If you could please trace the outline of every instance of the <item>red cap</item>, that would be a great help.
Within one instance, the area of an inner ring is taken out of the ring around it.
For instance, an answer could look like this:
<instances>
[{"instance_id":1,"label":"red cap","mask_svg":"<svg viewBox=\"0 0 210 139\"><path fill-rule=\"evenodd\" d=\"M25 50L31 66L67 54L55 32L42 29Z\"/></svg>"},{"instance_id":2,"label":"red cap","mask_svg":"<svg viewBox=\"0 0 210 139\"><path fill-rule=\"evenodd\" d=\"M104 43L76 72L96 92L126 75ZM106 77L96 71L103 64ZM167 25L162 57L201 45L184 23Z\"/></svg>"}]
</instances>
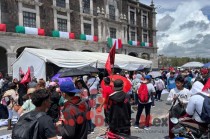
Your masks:
<instances>
[{"instance_id":1,"label":"red cap","mask_svg":"<svg viewBox=\"0 0 210 139\"><path fill-rule=\"evenodd\" d=\"M208 69L204 69L204 68L200 70L201 74L208 74Z\"/></svg>"}]
</instances>

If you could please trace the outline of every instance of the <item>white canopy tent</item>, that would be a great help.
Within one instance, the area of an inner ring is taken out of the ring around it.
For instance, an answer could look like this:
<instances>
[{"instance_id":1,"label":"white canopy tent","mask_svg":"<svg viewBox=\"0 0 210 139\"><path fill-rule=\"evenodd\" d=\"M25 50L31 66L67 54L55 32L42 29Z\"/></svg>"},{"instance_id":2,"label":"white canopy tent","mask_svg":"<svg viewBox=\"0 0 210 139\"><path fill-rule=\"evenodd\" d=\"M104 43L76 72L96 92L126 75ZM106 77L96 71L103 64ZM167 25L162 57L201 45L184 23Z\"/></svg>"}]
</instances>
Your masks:
<instances>
[{"instance_id":1,"label":"white canopy tent","mask_svg":"<svg viewBox=\"0 0 210 139\"><path fill-rule=\"evenodd\" d=\"M73 68L77 68L84 67L90 65L99 68L104 68L108 55L108 53L90 52L67 51L53 50L41 49L25 48L23 52L17 59L13 64L13 78L19 78L19 72L20 68L25 72L27 71L28 67L33 67L34 71L34 75L37 79L42 78L46 79L46 62L52 63L58 66L58 67ZM129 71L136 70L140 68L150 68L152 64L152 61L142 59L122 54L116 54L115 57L115 66Z\"/></svg>"},{"instance_id":2,"label":"white canopy tent","mask_svg":"<svg viewBox=\"0 0 210 139\"><path fill-rule=\"evenodd\" d=\"M198 68L203 67L204 64L199 62L189 62L181 66L183 68Z\"/></svg>"}]
</instances>

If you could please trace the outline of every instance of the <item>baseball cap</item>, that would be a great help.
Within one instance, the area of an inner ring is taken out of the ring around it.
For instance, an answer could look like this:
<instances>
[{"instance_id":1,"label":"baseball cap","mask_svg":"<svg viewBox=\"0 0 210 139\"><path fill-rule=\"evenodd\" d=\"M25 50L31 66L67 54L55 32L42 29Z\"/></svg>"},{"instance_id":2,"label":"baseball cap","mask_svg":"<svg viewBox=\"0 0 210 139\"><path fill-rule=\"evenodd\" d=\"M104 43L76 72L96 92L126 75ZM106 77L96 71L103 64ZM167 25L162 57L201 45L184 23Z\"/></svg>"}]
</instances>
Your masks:
<instances>
[{"instance_id":1,"label":"baseball cap","mask_svg":"<svg viewBox=\"0 0 210 139\"><path fill-rule=\"evenodd\" d=\"M65 81L60 84L60 88L61 92L68 93L66 94L71 93L76 93L80 92L80 90L75 88L74 83L70 81Z\"/></svg>"},{"instance_id":2,"label":"baseball cap","mask_svg":"<svg viewBox=\"0 0 210 139\"><path fill-rule=\"evenodd\" d=\"M205 68L201 69L201 74L208 74L208 69L203 69Z\"/></svg>"},{"instance_id":3,"label":"baseball cap","mask_svg":"<svg viewBox=\"0 0 210 139\"><path fill-rule=\"evenodd\" d=\"M150 80L151 78L151 76L149 75L147 75L143 78Z\"/></svg>"}]
</instances>

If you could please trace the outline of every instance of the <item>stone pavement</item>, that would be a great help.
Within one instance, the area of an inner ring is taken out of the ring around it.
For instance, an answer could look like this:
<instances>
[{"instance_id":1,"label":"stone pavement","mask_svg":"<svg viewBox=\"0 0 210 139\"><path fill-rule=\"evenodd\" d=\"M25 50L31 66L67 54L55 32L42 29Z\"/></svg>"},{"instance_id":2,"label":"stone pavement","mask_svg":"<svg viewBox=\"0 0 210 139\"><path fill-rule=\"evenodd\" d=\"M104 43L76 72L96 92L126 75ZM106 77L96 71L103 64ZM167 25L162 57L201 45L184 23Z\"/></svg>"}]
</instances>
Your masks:
<instances>
[{"instance_id":1,"label":"stone pavement","mask_svg":"<svg viewBox=\"0 0 210 139\"><path fill-rule=\"evenodd\" d=\"M168 95L169 94L165 94L163 95L162 96L162 102L159 102L155 101L155 105L157 106L151 108L151 112L152 118L151 123L153 123L150 130L147 131L143 129L135 129L132 125L131 129L131 133L133 136L137 136L143 139L159 139L168 138L166 137L168 134L168 119L164 119L168 117L168 110L170 109L170 105L166 105L166 99ZM94 130L94 134L90 134L88 135L88 139L95 139L96 137L101 135L105 133L107 126L106 128L103 122L103 121L104 120L99 118L103 118L103 111L102 113L98 113L95 111L94 110L94 115L92 119L92 120L95 124L97 120L98 126ZM6 127L0 127L0 139L2 139L1 136L11 134L11 131L7 131ZM132 115L132 124L135 120L136 112L134 109ZM142 116L146 114L145 113L143 110ZM156 119L155 118L159 118L161 120ZM154 122L154 118L156 120L155 121L157 122ZM8 137L7 139L9 139Z\"/></svg>"},{"instance_id":2,"label":"stone pavement","mask_svg":"<svg viewBox=\"0 0 210 139\"><path fill-rule=\"evenodd\" d=\"M168 110L170 109L170 105L168 105L167 106L166 101L168 94L164 94L163 96L162 94L162 102L156 101L155 102L155 107L152 107L151 110L151 114L152 118L151 123L155 124L156 125L152 125L150 130L147 131L141 128L137 129L136 130L132 124L131 129L131 135L140 137L143 139L160 139L167 138L168 132ZM104 134L107 128L108 127L102 126L96 127L94 130L94 134L90 134L88 135L88 139L95 139L96 137L101 135ZM132 123L134 123L137 111L136 111L132 109L134 113L132 113ZM145 115L145 112L143 110L142 117ZM95 120L93 117L93 121ZM142 118L143 120L145 119L143 118ZM155 118L155 122L154 120Z\"/></svg>"}]
</instances>

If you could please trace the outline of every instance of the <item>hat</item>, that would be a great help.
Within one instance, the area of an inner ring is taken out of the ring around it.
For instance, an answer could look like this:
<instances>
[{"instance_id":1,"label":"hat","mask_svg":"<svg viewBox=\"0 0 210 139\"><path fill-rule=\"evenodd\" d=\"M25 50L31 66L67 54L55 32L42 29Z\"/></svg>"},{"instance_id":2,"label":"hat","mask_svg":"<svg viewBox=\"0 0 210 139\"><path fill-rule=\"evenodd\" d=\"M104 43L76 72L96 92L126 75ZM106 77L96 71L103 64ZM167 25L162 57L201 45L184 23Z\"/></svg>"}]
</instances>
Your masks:
<instances>
[{"instance_id":1,"label":"hat","mask_svg":"<svg viewBox=\"0 0 210 139\"><path fill-rule=\"evenodd\" d=\"M71 93L76 93L80 92L80 90L75 88L74 83L70 81L64 81L66 82L62 82L60 85L60 88L61 92L68 93L66 94Z\"/></svg>"},{"instance_id":2,"label":"hat","mask_svg":"<svg viewBox=\"0 0 210 139\"><path fill-rule=\"evenodd\" d=\"M118 79L114 81L114 89L115 91L119 91L123 90L123 81L120 79Z\"/></svg>"},{"instance_id":3,"label":"hat","mask_svg":"<svg viewBox=\"0 0 210 139\"><path fill-rule=\"evenodd\" d=\"M151 76L150 75L146 75L144 78L148 80L152 79L151 78Z\"/></svg>"},{"instance_id":4,"label":"hat","mask_svg":"<svg viewBox=\"0 0 210 139\"><path fill-rule=\"evenodd\" d=\"M201 74L208 74L208 69L204 69L204 68L200 70L201 72Z\"/></svg>"},{"instance_id":5,"label":"hat","mask_svg":"<svg viewBox=\"0 0 210 139\"><path fill-rule=\"evenodd\" d=\"M197 93L201 92L204 86L201 82L197 81L195 82L194 82L190 91L190 95L193 95Z\"/></svg>"},{"instance_id":6,"label":"hat","mask_svg":"<svg viewBox=\"0 0 210 139\"><path fill-rule=\"evenodd\" d=\"M27 90L27 94L31 94L35 92L36 89L34 88L30 88Z\"/></svg>"}]
</instances>

